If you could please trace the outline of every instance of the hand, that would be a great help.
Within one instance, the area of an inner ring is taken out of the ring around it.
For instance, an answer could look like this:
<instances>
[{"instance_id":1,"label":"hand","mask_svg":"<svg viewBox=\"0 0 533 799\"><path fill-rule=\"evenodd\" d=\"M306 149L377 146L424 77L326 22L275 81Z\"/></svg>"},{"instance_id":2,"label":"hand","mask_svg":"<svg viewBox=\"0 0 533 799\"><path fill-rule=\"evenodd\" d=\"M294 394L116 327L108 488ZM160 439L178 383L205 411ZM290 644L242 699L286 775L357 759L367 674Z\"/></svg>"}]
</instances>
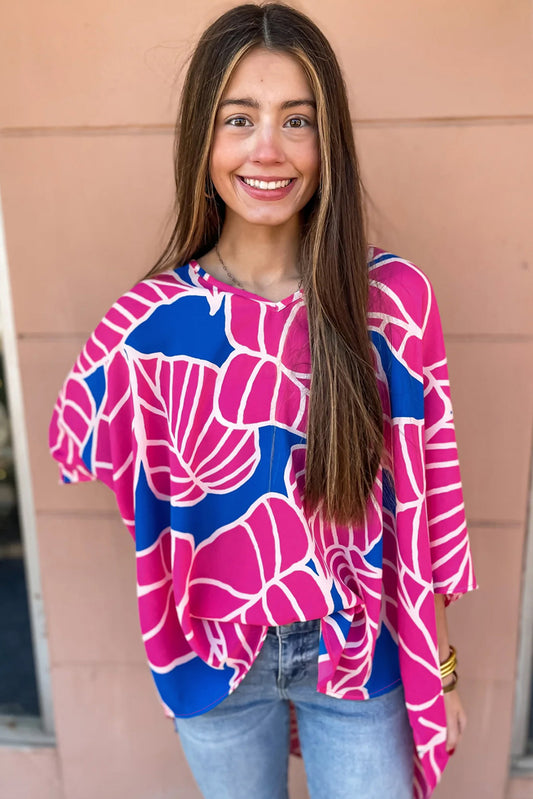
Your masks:
<instances>
[{"instance_id":1,"label":"hand","mask_svg":"<svg viewBox=\"0 0 533 799\"><path fill-rule=\"evenodd\" d=\"M454 750L459 742L466 727L466 715L459 695L456 689L444 694L447 726L447 735L446 748L448 753L453 754ZM451 681L448 677L445 682Z\"/></svg>"}]
</instances>

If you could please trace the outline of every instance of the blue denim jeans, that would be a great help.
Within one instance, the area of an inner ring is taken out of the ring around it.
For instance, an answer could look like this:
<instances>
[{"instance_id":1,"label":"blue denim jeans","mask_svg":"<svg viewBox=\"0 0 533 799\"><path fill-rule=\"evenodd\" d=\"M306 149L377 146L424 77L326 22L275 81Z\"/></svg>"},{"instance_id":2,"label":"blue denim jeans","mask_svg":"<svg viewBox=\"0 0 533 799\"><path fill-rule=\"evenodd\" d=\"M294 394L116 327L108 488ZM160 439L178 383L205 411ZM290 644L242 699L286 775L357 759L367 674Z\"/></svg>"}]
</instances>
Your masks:
<instances>
[{"instance_id":1,"label":"blue denim jeans","mask_svg":"<svg viewBox=\"0 0 533 799\"><path fill-rule=\"evenodd\" d=\"M205 799L288 799L289 699L293 702L297 715L300 741L311 799L413 799L413 741L401 686L386 694L366 700L346 700L329 697L316 692L319 633L319 621L308 621L269 629L263 648L247 676L232 694L207 713L175 722L187 760Z\"/></svg>"}]
</instances>

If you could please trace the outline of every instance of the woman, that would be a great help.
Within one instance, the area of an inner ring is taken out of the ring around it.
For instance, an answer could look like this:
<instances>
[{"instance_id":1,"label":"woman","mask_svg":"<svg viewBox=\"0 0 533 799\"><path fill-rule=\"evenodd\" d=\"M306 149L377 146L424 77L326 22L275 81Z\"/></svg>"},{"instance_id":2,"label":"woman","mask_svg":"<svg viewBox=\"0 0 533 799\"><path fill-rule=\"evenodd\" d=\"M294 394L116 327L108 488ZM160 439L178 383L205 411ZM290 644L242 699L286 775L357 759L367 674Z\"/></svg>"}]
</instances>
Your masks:
<instances>
[{"instance_id":1,"label":"woman","mask_svg":"<svg viewBox=\"0 0 533 799\"><path fill-rule=\"evenodd\" d=\"M475 585L465 524L442 335L437 307L429 281L415 265L366 244L359 177L344 83L335 57L324 36L307 17L283 5L242 5L221 16L204 33L191 59L176 129L176 223L166 249L148 277L116 302L92 335L60 393L51 427L51 447L66 482L100 479L115 491L120 512L136 542L140 623L150 666L165 710L174 720L193 772L205 797L286 798L289 707L294 709L311 797L429 797L464 727L465 717L456 689L455 654L448 641L443 605Z\"/></svg>"}]
</instances>

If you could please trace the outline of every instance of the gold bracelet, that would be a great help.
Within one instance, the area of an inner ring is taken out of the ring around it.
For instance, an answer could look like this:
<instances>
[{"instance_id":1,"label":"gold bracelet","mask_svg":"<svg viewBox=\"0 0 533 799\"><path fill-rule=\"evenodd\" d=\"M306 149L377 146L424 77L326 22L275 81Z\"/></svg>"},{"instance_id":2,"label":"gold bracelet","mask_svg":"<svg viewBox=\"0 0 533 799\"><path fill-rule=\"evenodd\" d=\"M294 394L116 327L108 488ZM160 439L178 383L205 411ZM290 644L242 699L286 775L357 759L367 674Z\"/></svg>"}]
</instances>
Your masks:
<instances>
[{"instance_id":1,"label":"gold bracelet","mask_svg":"<svg viewBox=\"0 0 533 799\"><path fill-rule=\"evenodd\" d=\"M458 676L456 671L452 672L454 679L449 685L445 686L443 686L443 693L447 693L452 691L456 688L458 681Z\"/></svg>"},{"instance_id":2,"label":"gold bracelet","mask_svg":"<svg viewBox=\"0 0 533 799\"><path fill-rule=\"evenodd\" d=\"M450 645L450 653L448 657L445 661L440 664L440 671L441 679L444 679L455 671L457 663L456 651L454 647Z\"/></svg>"}]
</instances>

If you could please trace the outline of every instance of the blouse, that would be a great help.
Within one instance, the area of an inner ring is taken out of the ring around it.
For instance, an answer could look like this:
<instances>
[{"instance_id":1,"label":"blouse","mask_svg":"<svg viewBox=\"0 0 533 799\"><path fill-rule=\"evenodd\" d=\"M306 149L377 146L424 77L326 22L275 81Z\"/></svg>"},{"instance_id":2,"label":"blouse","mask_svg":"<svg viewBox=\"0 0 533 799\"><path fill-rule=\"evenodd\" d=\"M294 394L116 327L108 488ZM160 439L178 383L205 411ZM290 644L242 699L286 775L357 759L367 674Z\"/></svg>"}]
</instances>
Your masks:
<instances>
[{"instance_id":1,"label":"blouse","mask_svg":"<svg viewBox=\"0 0 533 799\"><path fill-rule=\"evenodd\" d=\"M166 714L181 717L203 713L219 703L244 679L261 648L269 626L321 618L317 691L339 698L363 700L395 683L401 674L415 745L414 797L429 797L446 763L446 724L437 645L434 593L445 593L448 602L476 586L468 541L441 324L432 286L422 271L409 262L371 246L368 327L384 421L385 451L361 525L339 525L304 511L305 442L310 382L310 356L306 306L301 289L278 303L215 280L194 261L138 283L112 306L86 343L58 397L50 428L50 447L65 483L99 479L114 492L122 519L135 540L139 618L147 659Z\"/></svg>"}]
</instances>

